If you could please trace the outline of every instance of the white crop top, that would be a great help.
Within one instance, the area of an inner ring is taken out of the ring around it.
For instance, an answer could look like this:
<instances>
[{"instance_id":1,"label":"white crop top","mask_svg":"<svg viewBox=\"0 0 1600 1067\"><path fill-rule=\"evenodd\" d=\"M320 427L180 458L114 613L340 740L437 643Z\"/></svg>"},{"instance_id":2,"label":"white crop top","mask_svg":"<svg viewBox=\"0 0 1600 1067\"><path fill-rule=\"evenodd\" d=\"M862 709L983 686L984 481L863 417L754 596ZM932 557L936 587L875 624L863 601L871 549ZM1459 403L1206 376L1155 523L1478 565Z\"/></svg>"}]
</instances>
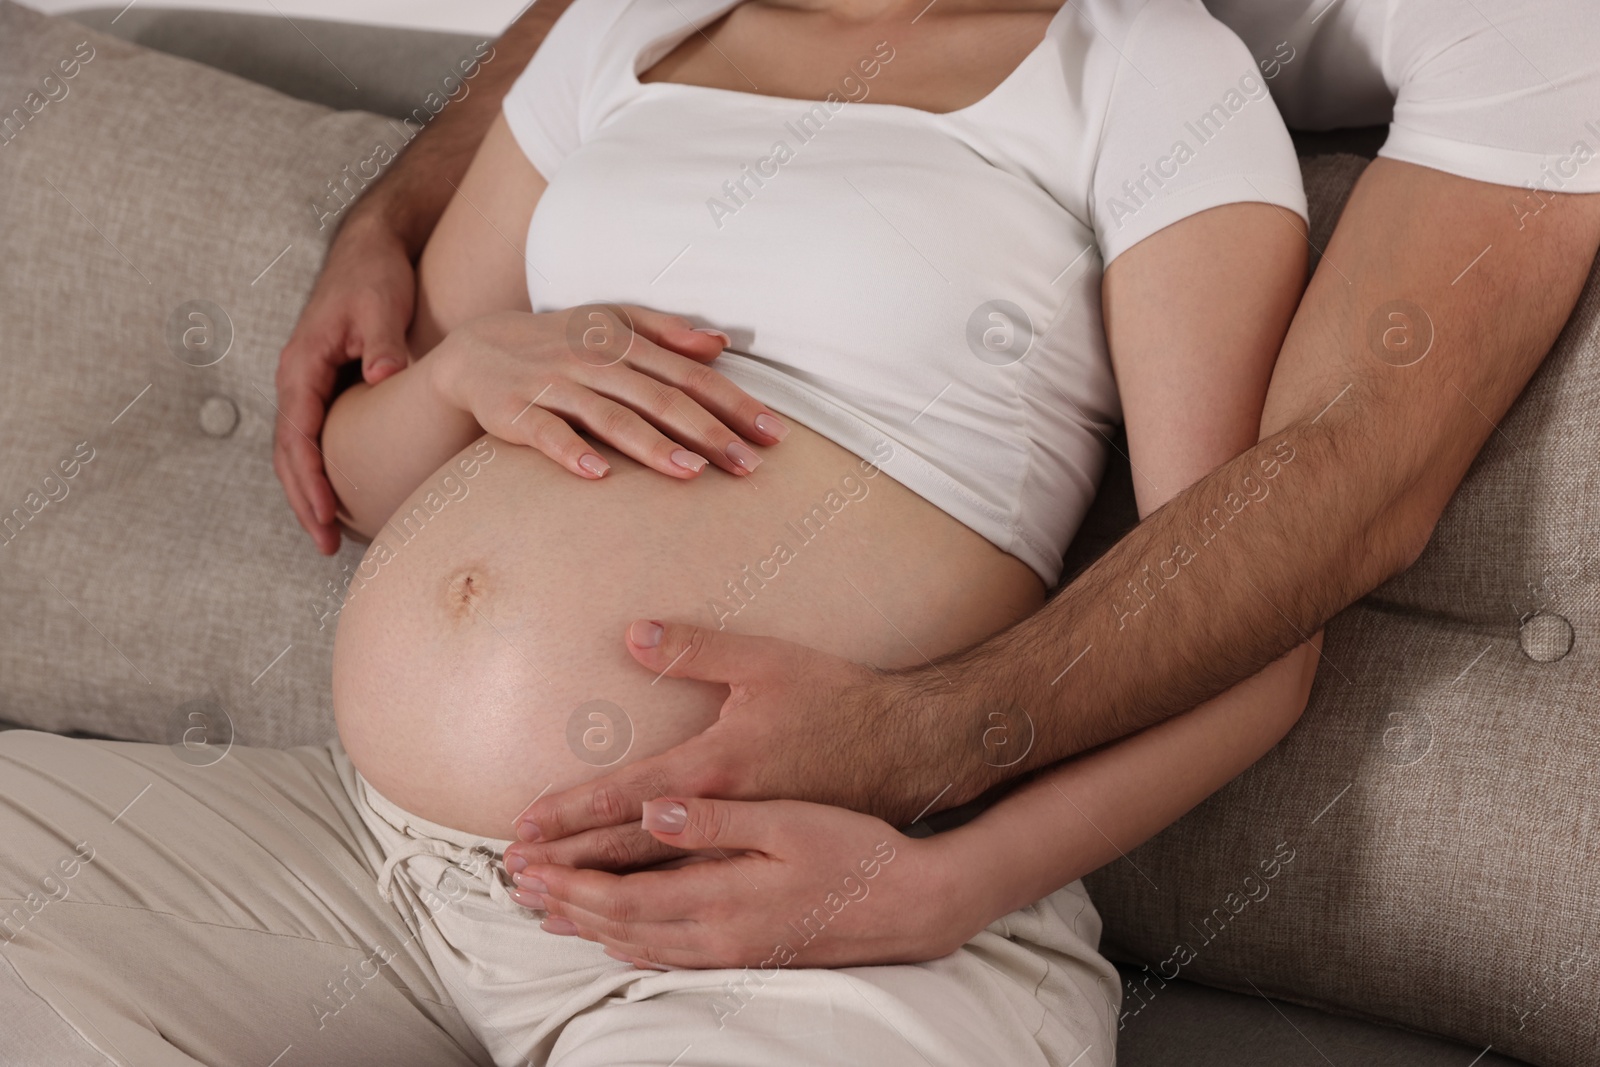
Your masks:
<instances>
[{"instance_id":1,"label":"white crop top","mask_svg":"<svg viewBox=\"0 0 1600 1067\"><path fill-rule=\"evenodd\" d=\"M1195 0L1072 0L1052 19L1046 37L994 91L972 106L944 115L871 100L873 80L896 53L893 37L840 76L837 94L817 102L636 78L685 38L735 6L736 0L578 0L560 19L504 101L509 128L532 164L549 182L530 224L526 253L531 306L538 312L606 301L650 306L723 330L733 342L713 366L759 400L854 452L1031 567L1053 587L1065 549L1097 489L1109 433L1121 416L1100 315L1100 279L1106 265L1130 245L1184 217L1227 202L1266 201L1305 215L1299 169L1290 140L1246 49Z\"/></svg>"}]
</instances>

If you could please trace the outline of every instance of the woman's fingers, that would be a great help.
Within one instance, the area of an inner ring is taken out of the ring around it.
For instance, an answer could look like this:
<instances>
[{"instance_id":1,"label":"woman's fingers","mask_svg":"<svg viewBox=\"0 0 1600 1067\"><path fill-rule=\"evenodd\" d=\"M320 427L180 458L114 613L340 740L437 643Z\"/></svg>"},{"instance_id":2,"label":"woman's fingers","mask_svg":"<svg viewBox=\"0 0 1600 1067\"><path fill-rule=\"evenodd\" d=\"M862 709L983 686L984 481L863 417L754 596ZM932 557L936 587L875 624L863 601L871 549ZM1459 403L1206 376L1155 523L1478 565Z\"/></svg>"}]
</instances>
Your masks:
<instances>
[{"instance_id":1,"label":"woman's fingers","mask_svg":"<svg viewBox=\"0 0 1600 1067\"><path fill-rule=\"evenodd\" d=\"M662 797L642 803L641 826L664 843L686 850L712 850L723 856L730 850L773 851L779 846L782 816L793 809L786 801L764 801L754 802L692 797L677 799Z\"/></svg>"},{"instance_id":2,"label":"woman's fingers","mask_svg":"<svg viewBox=\"0 0 1600 1067\"><path fill-rule=\"evenodd\" d=\"M761 456L732 429L708 411L687 391L627 366L621 366L603 374L592 376L588 383L594 392L636 413L662 432L697 452L724 470L737 475L749 474L762 462ZM672 357L721 381L729 388L736 389L716 372L678 357Z\"/></svg>"},{"instance_id":3,"label":"woman's fingers","mask_svg":"<svg viewBox=\"0 0 1600 1067\"><path fill-rule=\"evenodd\" d=\"M688 962L700 966L717 965L704 950L705 932L699 923L687 921L623 923L590 913L571 905L550 901L543 925L548 932L577 936L618 948L633 956L659 961Z\"/></svg>"},{"instance_id":4,"label":"woman's fingers","mask_svg":"<svg viewBox=\"0 0 1600 1067\"><path fill-rule=\"evenodd\" d=\"M676 478L692 478L707 466L706 458L672 440L631 409L582 385L559 379L540 389L535 398L508 416L482 424L485 430L507 440L531 445L569 469L591 477L601 477L610 466L572 427L586 429L592 436L646 466Z\"/></svg>"},{"instance_id":5,"label":"woman's fingers","mask_svg":"<svg viewBox=\"0 0 1600 1067\"><path fill-rule=\"evenodd\" d=\"M669 970L682 969L665 963L657 962L632 954L635 951L632 946L620 947L614 947L602 942L604 954L620 962L627 963L642 969L661 970Z\"/></svg>"},{"instance_id":6,"label":"woman's fingers","mask_svg":"<svg viewBox=\"0 0 1600 1067\"><path fill-rule=\"evenodd\" d=\"M517 411L508 416L498 413L487 418L478 414L480 423L486 432L509 442L524 444L544 454L571 472L589 480L599 479L609 471L610 465L563 417L530 400Z\"/></svg>"},{"instance_id":7,"label":"woman's fingers","mask_svg":"<svg viewBox=\"0 0 1600 1067\"><path fill-rule=\"evenodd\" d=\"M586 429L590 434L646 466L673 477L692 478L705 468L708 459L695 449L692 438L681 443L665 434L633 408L587 388L566 386L551 389L542 405ZM677 434L681 440L689 435Z\"/></svg>"},{"instance_id":8,"label":"woman's fingers","mask_svg":"<svg viewBox=\"0 0 1600 1067\"><path fill-rule=\"evenodd\" d=\"M658 871L648 870L621 875L603 871L571 868L558 865L534 865L511 876L517 888L543 898L547 910L570 917L580 916L593 923L635 924L647 923L674 924L698 918L707 892L714 888L720 893L727 888L715 874L691 868ZM610 936L628 940L629 934L617 926L604 928Z\"/></svg>"},{"instance_id":9,"label":"woman's fingers","mask_svg":"<svg viewBox=\"0 0 1600 1067\"><path fill-rule=\"evenodd\" d=\"M767 408L703 362L719 355L727 339L718 332L698 329L681 317L611 305L573 307L565 316L488 316L463 333L440 380L452 401L472 413L484 430L503 439L532 446L580 476L597 479L609 469L606 460L577 434L576 429L659 472L680 479L694 478L709 462L734 475L750 474L763 460L755 446L774 444L787 433L787 426ZM531 353L525 346L530 321L544 324ZM302 484L302 497L307 507L318 503ZM559 416L568 426L552 426L549 416ZM566 335L550 337L550 325Z\"/></svg>"},{"instance_id":10,"label":"woman's fingers","mask_svg":"<svg viewBox=\"0 0 1600 1067\"><path fill-rule=\"evenodd\" d=\"M695 415L704 414L706 426L725 426L747 439L765 445L776 444L788 434L788 425L765 405L751 396L714 368L662 348L641 345L636 358L630 358L629 363L666 386L677 389L695 404Z\"/></svg>"},{"instance_id":11,"label":"woman's fingers","mask_svg":"<svg viewBox=\"0 0 1600 1067\"><path fill-rule=\"evenodd\" d=\"M672 877L679 872L649 871L622 876L558 867L538 867L516 874L511 895L521 905L546 912L545 929L552 933L582 937L605 945L630 962L638 958L654 965L719 966L724 962L714 954L718 939L707 923L721 921L708 909L710 901L735 899L738 890L726 884L727 872L703 871L687 877Z\"/></svg>"},{"instance_id":12,"label":"woman's fingers","mask_svg":"<svg viewBox=\"0 0 1600 1067\"><path fill-rule=\"evenodd\" d=\"M578 426L625 455L664 474L681 479L693 478L705 468L707 459L660 432L639 413L584 386L559 379L539 390L535 397L511 411L508 407L482 423L485 430L508 441L528 444L578 475L592 479L604 477L610 465L573 427Z\"/></svg>"},{"instance_id":13,"label":"woman's fingers","mask_svg":"<svg viewBox=\"0 0 1600 1067\"><path fill-rule=\"evenodd\" d=\"M683 392L698 405L691 417L705 416L694 423L703 431L696 443L718 445L708 432L717 425L758 444L776 444L788 433L788 427L778 415L706 364L721 354L728 342L727 334L710 328L698 328L685 318L631 305L627 306L594 306L576 311L588 314L588 339L608 338L599 355L591 344L579 355L592 365L619 365L623 362ZM612 336L593 324L603 321L617 332ZM631 339L623 335L625 329L634 335ZM732 441L721 441L724 448Z\"/></svg>"},{"instance_id":14,"label":"woman's fingers","mask_svg":"<svg viewBox=\"0 0 1600 1067\"><path fill-rule=\"evenodd\" d=\"M506 855L508 866L516 858L526 865L549 864L577 868L617 871L646 868L683 858L682 852L664 844L635 823L607 826L579 832L568 837L538 842L515 842L507 846Z\"/></svg>"},{"instance_id":15,"label":"woman's fingers","mask_svg":"<svg viewBox=\"0 0 1600 1067\"><path fill-rule=\"evenodd\" d=\"M756 452L678 391L623 366L617 372L627 382L616 391L622 394L620 400L581 383L558 379L540 388L530 400L517 404L515 395L482 424L485 430L506 440L528 444L565 466L588 477L600 477L609 466L572 428L577 427L645 466L679 479L693 478L705 468L709 459L730 473L745 474L761 462ZM710 425L710 433L698 431L694 419ZM564 429L550 424L552 418L566 424Z\"/></svg>"},{"instance_id":16,"label":"woman's fingers","mask_svg":"<svg viewBox=\"0 0 1600 1067\"><path fill-rule=\"evenodd\" d=\"M729 343L728 335L719 330L706 327L696 327L687 318L633 305L623 305L609 308L628 328L659 346L702 363L715 359Z\"/></svg>"}]
</instances>

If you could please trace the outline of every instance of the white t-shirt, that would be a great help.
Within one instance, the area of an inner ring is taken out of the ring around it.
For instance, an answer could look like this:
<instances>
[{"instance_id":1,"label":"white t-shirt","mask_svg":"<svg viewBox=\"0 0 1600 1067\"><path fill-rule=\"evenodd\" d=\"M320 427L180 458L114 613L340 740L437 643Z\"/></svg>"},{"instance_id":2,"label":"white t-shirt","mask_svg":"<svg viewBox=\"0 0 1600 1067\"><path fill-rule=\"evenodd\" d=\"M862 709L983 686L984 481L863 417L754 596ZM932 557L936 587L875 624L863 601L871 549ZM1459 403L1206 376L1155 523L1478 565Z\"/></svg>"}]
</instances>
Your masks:
<instances>
[{"instance_id":1,"label":"white t-shirt","mask_svg":"<svg viewBox=\"0 0 1600 1067\"><path fill-rule=\"evenodd\" d=\"M1049 586L1059 578L1064 550L1097 488L1109 434L1120 413L1100 315L1100 279L1106 265L1134 243L1185 217L1228 202L1265 201L1305 215L1299 169L1286 131L1247 50L1195 0L1072 0L1055 16L1043 41L991 94L969 107L944 115L872 101L873 79L896 60L892 38L839 75L838 92L819 102L636 79L684 38L734 7L733 0L579 0L559 20L503 103L510 130L549 185L530 223L527 246L529 293L536 312L600 302L635 303L676 313L727 332L734 342L714 366L749 393L862 457L1033 568Z\"/></svg>"},{"instance_id":2,"label":"white t-shirt","mask_svg":"<svg viewBox=\"0 0 1600 1067\"><path fill-rule=\"evenodd\" d=\"M1600 0L1205 0L1211 12L1241 36L1259 62L1288 125L1310 130L1392 123L1380 155L1486 182L1558 192L1600 192Z\"/></svg>"}]
</instances>

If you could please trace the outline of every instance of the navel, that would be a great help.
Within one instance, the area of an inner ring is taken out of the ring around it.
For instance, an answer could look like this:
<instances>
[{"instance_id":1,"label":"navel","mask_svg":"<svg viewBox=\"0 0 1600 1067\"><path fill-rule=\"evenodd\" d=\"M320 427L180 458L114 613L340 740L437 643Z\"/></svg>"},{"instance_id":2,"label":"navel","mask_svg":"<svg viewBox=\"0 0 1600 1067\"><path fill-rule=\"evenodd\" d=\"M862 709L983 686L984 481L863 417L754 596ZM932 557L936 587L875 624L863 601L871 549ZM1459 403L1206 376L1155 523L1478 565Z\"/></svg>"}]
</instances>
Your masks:
<instances>
[{"instance_id":1,"label":"navel","mask_svg":"<svg viewBox=\"0 0 1600 1067\"><path fill-rule=\"evenodd\" d=\"M445 581L444 604L447 616L457 621L473 621L482 615L482 603L488 594L488 586L484 569L481 565L473 564L454 569Z\"/></svg>"}]
</instances>

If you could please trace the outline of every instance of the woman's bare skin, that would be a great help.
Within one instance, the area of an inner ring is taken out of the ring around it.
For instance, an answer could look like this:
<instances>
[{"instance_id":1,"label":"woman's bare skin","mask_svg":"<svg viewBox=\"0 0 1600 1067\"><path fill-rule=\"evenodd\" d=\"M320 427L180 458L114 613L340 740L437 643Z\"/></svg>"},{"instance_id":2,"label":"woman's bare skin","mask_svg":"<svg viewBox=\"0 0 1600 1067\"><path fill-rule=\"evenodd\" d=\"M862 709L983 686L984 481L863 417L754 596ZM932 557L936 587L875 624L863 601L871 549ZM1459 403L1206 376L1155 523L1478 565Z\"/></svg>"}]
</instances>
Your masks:
<instances>
[{"instance_id":1,"label":"woman's bare skin","mask_svg":"<svg viewBox=\"0 0 1600 1067\"><path fill-rule=\"evenodd\" d=\"M517 440L518 428L443 404L436 385L448 363L436 352L375 387L357 386L334 403L323 438L329 470L353 529L376 538L340 622L334 661L334 703L342 740L358 768L384 795L426 819L491 837L506 837L527 798L602 774L593 752L569 744L569 725L600 709L612 729L632 729L627 761L664 751L715 721L722 687L649 675L630 659L620 637L639 615L697 618L733 631L776 635L884 667L911 665L975 642L1038 609L1044 588L1033 571L862 459L790 420L783 443L730 416L762 461L753 473L726 461L728 430L678 442L714 459L697 475L671 469L667 437L638 431L634 453L571 437L553 458ZM495 312L528 311L523 258L499 235L524 232L545 184L511 139L501 120L493 127L421 260L413 351L431 353L453 330ZM928 51L878 84L876 100L942 112L969 104L994 88L1039 41L1058 3L1017 12L957 11L918 32ZM870 50L883 31L869 16L840 25L841 13L748 4L710 26L706 35L775 95L819 98L833 87L822 75ZM720 54L695 37L646 76L718 86ZM595 478L584 453L602 459L606 474ZM486 423L505 436L479 439ZM943 54L959 77L932 62ZM776 564L780 542L793 557Z\"/></svg>"}]
</instances>

